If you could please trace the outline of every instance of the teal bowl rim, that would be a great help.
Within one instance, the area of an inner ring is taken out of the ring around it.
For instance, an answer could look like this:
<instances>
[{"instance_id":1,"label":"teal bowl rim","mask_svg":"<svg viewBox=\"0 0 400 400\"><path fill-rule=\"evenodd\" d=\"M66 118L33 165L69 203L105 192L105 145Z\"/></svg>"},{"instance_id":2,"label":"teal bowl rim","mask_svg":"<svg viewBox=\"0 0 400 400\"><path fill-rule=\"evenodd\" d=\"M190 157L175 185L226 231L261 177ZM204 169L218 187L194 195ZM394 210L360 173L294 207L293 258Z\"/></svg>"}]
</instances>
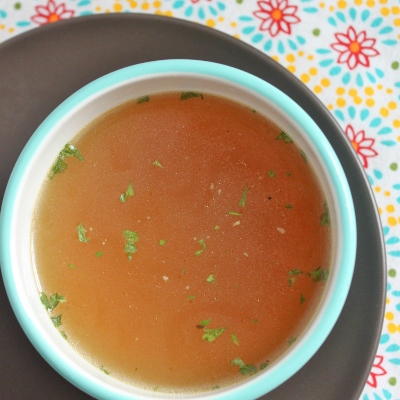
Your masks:
<instances>
[{"instance_id":1,"label":"teal bowl rim","mask_svg":"<svg viewBox=\"0 0 400 400\"><path fill-rule=\"evenodd\" d=\"M254 399L276 388L299 370L314 354L324 342L337 320L344 305L350 286L355 264L357 234L354 207L349 185L341 165L333 149L320 129L301 107L278 89L263 80L241 70L224 65L206 61L190 60L160 60L134 65L115 71L95 80L73 94L54 110L43 122L32 136L24 148L11 174L4 196L0 218L0 263L6 291L16 317L29 339L42 356L52 367L73 384L85 392L97 398L122 400L136 397L126 396L96 382L86 378L71 370L69 366L59 362L31 323L18 296L11 263L10 236L14 212L14 200L17 196L20 183L36 149L58 121L67 114L71 112L89 97L133 78L162 73L192 73L210 76L230 81L268 98L293 119L308 134L323 160L331 178L338 202L338 210L342 224L342 235L339 245L342 250L336 285L333 290L331 300L320 322L318 329L313 331L302 346L295 349L290 357L286 358L276 367L266 374L261 374L229 389L210 393L204 393L203 397L213 399Z\"/></svg>"}]
</instances>

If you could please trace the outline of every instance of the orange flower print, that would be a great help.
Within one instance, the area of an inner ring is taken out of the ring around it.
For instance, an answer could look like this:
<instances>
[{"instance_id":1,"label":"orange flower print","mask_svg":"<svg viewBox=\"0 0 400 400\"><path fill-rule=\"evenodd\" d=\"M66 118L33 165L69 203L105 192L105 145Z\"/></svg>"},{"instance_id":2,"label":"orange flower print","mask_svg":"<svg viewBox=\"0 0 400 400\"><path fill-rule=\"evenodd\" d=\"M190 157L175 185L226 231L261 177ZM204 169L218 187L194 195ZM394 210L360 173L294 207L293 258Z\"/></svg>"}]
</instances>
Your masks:
<instances>
[{"instance_id":1,"label":"orange flower print","mask_svg":"<svg viewBox=\"0 0 400 400\"><path fill-rule=\"evenodd\" d=\"M377 39L367 38L365 30L357 34L354 28L350 26L348 29L346 34L342 33L336 33L335 36L338 41L330 45L336 51L340 53L337 62L339 63L346 63L349 69L352 70L358 65L362 65L366 67L370 66L369 58L379 55L379 53L374 47Z\"/></svg>"},{"instance_id":2,"label":"orange flower print","mask_svg":"<svg viewBox=\"0 0 400 400\"><path fill-rule=\"evenodd\" d=\"M368 168L368 158L373 157L379 154L372 148L375 142L375 139L365 137L365 132L362 130L356 133L354 129L351 125L348 125L345 130L345 134L349 139L354 149L358 155L361 161L364 168Z\"/></svg>"},{"instance_id":3,"label":"orange flower print","mask_svg":"<svg viewBox=\"0 0 400 400\"><path fill-rule=\"evenodd\" d=\"M276 36L279 32L283 32L287 34L291 34L291 25L300 22L300 19L295 15L299 7L290 5L287 0L267 0L257 2L259 9L253 13L258 18L262 20L260 27L260 31L268 31L272 37Z\"/></svg>"},{"instance_id":4,"label":"orange flower print","mask_svg":"<svg viewBox=\"0 0 400 400\"><path fill-rule=\"evenodd\" d=\"M61 20L62 19L66 19L70 18L74 16L74 11L66 9L65 3L61 3L57 5L54 0L49 0L46 6L40 5L35 7L37 14L31 17L32 21L40 25L43 25Z\"/></svg>"},{"instance_id":5,"label":"orange flower print","mask_svg":"<svg viewBox=\"0 0 400 400\"><path fill-rule=\"evenodd\" d=\"M383 357L384 356L376 355L369 377L367 381L367 384L372 387L376 388L377 386L377 376L381 376L387 374L387 372L381 365L383 361Z\"/></svg>"}]
</instances>

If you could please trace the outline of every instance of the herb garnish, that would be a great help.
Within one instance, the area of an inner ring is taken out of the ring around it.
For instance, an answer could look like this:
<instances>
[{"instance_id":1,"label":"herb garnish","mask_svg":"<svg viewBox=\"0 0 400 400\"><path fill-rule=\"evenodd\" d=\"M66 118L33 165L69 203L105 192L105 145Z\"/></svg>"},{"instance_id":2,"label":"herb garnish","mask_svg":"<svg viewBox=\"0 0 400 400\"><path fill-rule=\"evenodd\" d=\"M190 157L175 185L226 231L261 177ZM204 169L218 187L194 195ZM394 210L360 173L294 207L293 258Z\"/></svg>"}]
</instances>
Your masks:
<instances>
[{"instance_id":1,"label":"herb garnish","mask_svg":"<svg viewBox=\"0 0 400 400\"><path fill-rule=\"evenodd\" d=\"M326 225L330 226L330 215L328 206L326 202L324 202L323 208L324 206L324 211L320 218L320 225L322 226Z\"/></svg>"},{"instance_id":2,"label":"herb garnish","mask_svg":"<svg viewBox=\"0 0 400 400\"><path fill-rule=\"evenodd\" d=\"M100 364L99 369L107 375L110 375L110 372L106 369L105 368L102 364L101 366Z\"/></svg>"},{"instance_id":3,"label":"herb garnish","mask_svg":"<svg viewBox=\"0 0 400 400\"><path fill-rule=\"evenodd\" d=\"M286 143L292 143L293 141L290 136L286 133L282 131L281 134L279 134L276 138L276 140L282 140Z\"/></svg>"},{"instance_id":4,"label":"herb garnish","mask_svg":"<svg viewBox=\"0 0 400 400\"><path fill-rule=\"evenodd\" d=\"M142 96L144 97L140 97L137 101L137 104L139 104L150 101L150 97L148 96Z\"/></svg>"},{"instance_id":5,"label":"herb garnish","mask_svg":"<svg viewBox=\"0 0 400 400\"><path fill-rule=\"evenodd\" d=\"M264 369L268 366L269 362L269 360L264 361L266 362L261 363L260 367L260 371Z\"/></svg>"},{"instance_id":6,"label":"herb garnish","mask_svg":"<svg viewBox=\"0 0 400 400\"><path fill-rule=\"evenodd\" d=\"M46 308L49 312L53 311L53 310L59 303L66 302L66 298L62 295L59 295L57 291L56 293L50 295L49 299L46 294L43 292L40 293L40 298L41 302Z\"/></svg>"},{"instance_id":7,"label":"herb garnish","mask_svg":"<svg viewBox=\"0 0 400 400\"><path fill-rule=\"evenodd\" d=\"M56 316L51 316L50 318L52 321L55 327L59 327L61 324L61 319L62 315L58 315Z\"/></svg>"},{"instance_id":8,"label":"herb garnish","mask_svg":"<svg viewBox=\"0 0 400 400\"><path fill-rule=\"evenodd\" d=\"M200 323L201 326L204 327L211 323L211 319L206 319L208 320L202 320Z\"/></svg>"},{"instance_id":9,"label":"herb garnish","mask_svg":"<svg viewBox=\"0 0 400 400\"><path fill-rule=\"evenodd\" d=\"M288 286L291 287L295 282L295 278L293 277L291 277L287 279L288 283Z\"/></svg>"},{"instance_id":10,"label":"herb garnish","mask_svg":"<svg viewBox=\"0 0 400 400\"><path fill-rule=\"evenodd\" d=\"M230 361L231 365L238 366L239 368L239 372L243 375L252 375L257 372L257 368L255 365L251 364L247 365L239 358L235 358L235 359Z\"/></svg>"},{"instance_id":11,"label":"herb garnish","mask_svg":"<svg viewBox=\"0 0 400 400\"><path fill-rule=\"evenodd\" d=\"M201 93L193 92L182 92L181 95L180 100L184 100L192 98L199 97L203 100L204 97L203 96Z\"/></svg>"},{"instance_id":12,"label":"herb garnish","mask_svg":"<svg viewBox=\"0 0 400 400\"><path fill-rule=\"evenodd\" d=\"M308 158L306 154L302 149L301 151L301 156L306 164L307 162L308 164Z\"/></svg>"},{"instance_id":13,"label":"herb garnish","mask_svg":"<svg viewBox=\"0 0 400 400\"><path fill-rule=\"evenodd\" d=\"M210 283L214 283L215 281L215 275L209 275L206 280L206 281Z\"/></svg>"},{"instance_id":14,"label":"herb garnish","mask_svg":"<svg viewBox=\"0 0 400 400\"><path fill-rule=\"evenodd\" d=\"M239 202L239 207L245 207L246 202L247 198L247 193L248 189L247 186L244 186L243 191L241 198Z\"/></svg>"},{"instance_id":15,"label":"herb garnish","mask_svg":"<svg viewBox=\"0 0 400 400\"><path fill-rule=\"evenodd\" d=\"M196 297L193 295L189 295L188 298L190 300L192 300Z\"/></svg>"},{"instance_id":16,"label":"herb garnish","mask_svg":"<svg viewBox=\"0 0 400 400\"><path fill-rule=\"evenodd\" d=\"M300 304L302 305L305 301L306 300L304 295L302 294L300 294Z\"/></svg>"},{"instance_id":17,"label":"herb garnish","mask_svg":"<svg viewBox=\"0 0 400 400\"><path fill-rule=\"evenodd\" d=\"M219 225L215 225L214 228L214 230L219 230L220 228L220 226Z\"/></svg>"},{"instance_id":18,"label":"herb garnish","mask_svg":"<svg viewBox=\"0 0 400 400\"><path fill-rule=\"evenodd\" d=\"M167 240L160 240L159 243L160 246L162 246L166 244L167 242Z\"/></svg>"},{"instance_id":19,"label":"herb garnish","mask_svg":"<svg viewBox=\"0 0 400 400\"><path fill-rule=\"evenodd\" d=\"M90 241L90 238L87 238L86 235L86 231L82 224L79 224L77 227L78 235L78 239L81 243L82 242L86 243Z\"/></svg>"},{"instance_id":20,"label":"herb garnish","mask_svg":"<svg viewBox=\"0 0 400 400\"><path fill-rule=\"evenodd\" d=\"M286 174L287 177L290 177L291 176L291 172L289 171L287 171Z\"/></svg>"},{"instance_id":21,"label":"herb garnish","mask_svg":"<svg viewBox=\"0 0 400 400\"><path fill-rule=\"evenodd\" d=\"M157 160L156 159L153 163L153 165L157 166L161 168L163 168L163 167L159 161Z\"/></svg>"},{"instance_id":22,"label":"herb garnish","mask_svg":"<svg viewBox=\"0 0 400 400\"><path fill-rule=\"evenodd\" d=\"M203 239L201 239L197 242L202 246L202 249L196 251L195 254L197 256L201 255L206 248L206 245Z\"/></svg>"},{"instance_id":23,"label":"herb garnish","mask_svg":"<svg viewBox=\"0 0 400 400\"><path fill-rule=\"evenodd\" d=\"M296 337L291 337L287 342L290 347L297 339Z\"/></svg>"},{"instance_id":24,"label":"herb garnish","mask_svg":"<svg viewBox=\"0 0 400 400\"><path fill-rule=\"evenodd\" d=\"M295 282L295 276L302 274L302 271L298 269L293 269L288 272L289 279L288 277L288 286L291 287Z\"/></svg>"},{"instance_id":25,"label":"herb garnish","mask_svg":"<svg viewBox=\"0 0 400 400\"><path fill-rule=\"evenodd\" d=\"M65 340L68 340L66 333L64 331L60 330L60 333Z\"/></svg>"},{"instance_id":26,"label":"herb garnish","mask_svg":"<svg viewBox=\"0 0 400 400\"><path fill-rule=\"evenodd\" d=\"M319 267L314 270L311 273L312 280L316 282L326 281L328 279L329 275L329 271L320 267Z\"/></svg>"},{"instance_id":27,"label":"herb garnish","mask_svg":"<svg viewBox=\"0 0 400 400\"><path fill-rule=\"evenodd\" d=\"M95 253L96 257L98 257L98 258L102 256L103 254L103 252L101 251L99 251Z\"/></svg>"},{"instance_id":28,"label":"herb garnish","mask_svg":"<svg viewBox=\"0 0 400 400\"><path fill-rule=\"evenodd\" d=\"M239 345L239 341L237 337L237 336L232 333L230 334L232 335L230 335L233 342L237 345Z\"/></svg>"},{"instance_id":29,"label":"herb garnish","mask_svg":"<svg viewBox=\"0 0 400 400\"><path fill-rule=\"evenodd\" d=\"M132 182L131 182L128 187L125 193L124 193L120 195L120 200L121 202L125 202L128 197L133 197L134 195L134 191L133 187Z\"/></svg>"},{"instance_id":30,"label":"herb garnish","mask_svg":"<svg viewBox=\"0 0 400 400\"><path fill-rule=\"evenodd\" d=\"M139 240L138 232L134 232L129 230L123 230L123 235L127 242L125 246L124 250L127 254L129 262L132 258L132 254L134 254L137 250L135 243Z\"/></svg>"},{"instance_id":31,"label":"herb garnish","mask_svg":"<svg viewBox=\"0 0 400 400\"><path fill-rule=\"evenodd\" d=\"M293 207L293 205L291 204L286 204L285 208L288 209L292 209Z\"/></svg>"},{"instance_id":32,"label":"herb garnish","mask_svg":"<svg viewBox=\"0 0 400 400\"><path fill-rule=\"evenodd\" d=\"M230 211L229 210L228 215L240 216L243 214L234 211Z\"/></svg>"},{"instance_id":33,"label":"herb garnish","mask_svg":"<svg viewBox=\"0 0 400 400\"><path fill-rule=\"evenodd\" d=\"M269 170L268 173L269 177L274 178L275 176L275 172L273 170Z\"/></svg>"},{"instance_id":34,"label":"herb garnish","mask_svg":"<svg viewBox=\"0 0 400 400\"><path fill-rule=\"evenodd\" d=\"M72 269L77 269L77 267L73 264L70 263L69 265L68 263L68 267Z\"/></svg>"},{"instance_id":35,"label":"herb garnish","mask_svg":"<svg viewBox=\"0 0 400 400\"><path fill-rule=\"evenodd\" d=\"M214 329L205 329L203 330L204 334L203 333L202 339L208 342L212 342L213 341L223 333L226 329L227 328L218 328Z\"/></svg>"},{"instance_id":36,"label":"herb garnish","mask_svg":"<svg viewBox=\"0 0 400 400\"><path fill-rule=\"evenodd\" d=\"M59 174L67 169L67 164L65 160L63 160L67 157L76 157L81 163L84 159L83 157L77 148L72 145L68 143L64 146L64 147L60 152L55 162L52 167L50 172L49 177L51 180L53 178L55 174Z\"/></svg>"}]
</instances>

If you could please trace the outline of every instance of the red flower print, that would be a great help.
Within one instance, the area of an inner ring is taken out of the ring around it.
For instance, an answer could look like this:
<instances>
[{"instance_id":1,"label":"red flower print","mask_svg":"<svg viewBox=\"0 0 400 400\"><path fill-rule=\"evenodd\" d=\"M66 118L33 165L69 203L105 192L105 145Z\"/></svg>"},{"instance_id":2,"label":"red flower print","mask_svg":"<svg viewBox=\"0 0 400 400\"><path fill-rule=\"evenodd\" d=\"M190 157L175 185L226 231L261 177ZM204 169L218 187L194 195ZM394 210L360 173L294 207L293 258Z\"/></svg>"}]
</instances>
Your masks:
<instances>
[{"instance_id":1,"label":"red flower print","mask_svg":"<svg viewBox=\"0 0 400 400\"><path fill-rule=\"evenodd\" d=\"M61 20L62 19L67 19L73 17L75 11L66 9L65 3L61 3L57 5L54 0L49 0L46 6L42 6L40 5L35 7L37 14L31 17L32 21L40 25L43 25Z\"/></svg>"},{"instance_id":2,"label":"red flower print","mask_svg":"<svg viewBox=\"0 0 400 400\"><path fill-rule=\"evenodd\" d=\"M376 355L375 359L368 379L366 383L374 388L378 387L377 386L377 381L376 376L381 376L387 374L387 372L381 365L383 361L383 356Z\"/></svg>"},{"instance_id":3,"label":"red flower print","mask_svg":"<svg viewBox=\"0 0 400 400\"><path fill-rule=\"evenodd\" d=\"M359 156L361 160L363 167L366 168L368 167L368 162L367 158L376 156L379 154L372 148L374 144L375 139L365 137L365 133L363 130L355 133L354 129L350 124L346 128L345 133L351 142L354 149Z\"/></svg>"},{"instance_id":4,"label":"red flower print","mask_svg":"<svg viewBox=\"0 0 400 400\"><path fill-rule=\"evenodd\" d=\"M359 64L369 68L369 58L379 55L379 52L372 47L375 45L376 39L368 38L366 36L366 31L361 31L358 35L351 25L348 29L346 34L340 33L335 34L337 42L330 45L335 50L340 53L337 62L340 64L346 62L350 70L354 69Z\"/></svg>"},{"instance_id":5,"label":"red flower print","mask_svg":"<svg viewBox=\"0 0 400 400\"><path fill-rule=\"evenodd\" d=\"M259 9L253 13L258 18L262 20L260 27L260 31L268 31L272 37L276 36L279 32L283 32L287 34L291 34L291 25L300 22L300 19L295 15L297 11L298 7L289 5L287 0L268 0L257 2Z\"/></svg>"}]
</instances>

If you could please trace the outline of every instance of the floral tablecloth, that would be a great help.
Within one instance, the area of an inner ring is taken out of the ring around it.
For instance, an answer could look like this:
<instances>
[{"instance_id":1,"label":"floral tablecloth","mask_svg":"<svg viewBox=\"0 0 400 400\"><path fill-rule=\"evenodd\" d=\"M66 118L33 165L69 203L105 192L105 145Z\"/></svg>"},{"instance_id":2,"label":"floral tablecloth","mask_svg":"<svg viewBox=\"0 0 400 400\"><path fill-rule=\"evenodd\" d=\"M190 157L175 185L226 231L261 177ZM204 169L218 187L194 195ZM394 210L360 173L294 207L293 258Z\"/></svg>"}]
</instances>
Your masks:
<instances>
[{"instance_id":1,"label":"floral tablecloth","mask_svg":"<svg viewBox=\"0 0 400 400\"><path fill-rule=\"evenodd\" d=\"M138 12L163 15L195 21L234 36L252 45L270 56L294 74L315 93L336 118L356 151L368 177L376 197L385 237L388 266L387 300L383 329L377 354L361 399L400 399L400 0L264 0L87 0L0 0L0 42L33 28L60 20L96 13L125 12Z\"/></svg>"}]
</instances>

